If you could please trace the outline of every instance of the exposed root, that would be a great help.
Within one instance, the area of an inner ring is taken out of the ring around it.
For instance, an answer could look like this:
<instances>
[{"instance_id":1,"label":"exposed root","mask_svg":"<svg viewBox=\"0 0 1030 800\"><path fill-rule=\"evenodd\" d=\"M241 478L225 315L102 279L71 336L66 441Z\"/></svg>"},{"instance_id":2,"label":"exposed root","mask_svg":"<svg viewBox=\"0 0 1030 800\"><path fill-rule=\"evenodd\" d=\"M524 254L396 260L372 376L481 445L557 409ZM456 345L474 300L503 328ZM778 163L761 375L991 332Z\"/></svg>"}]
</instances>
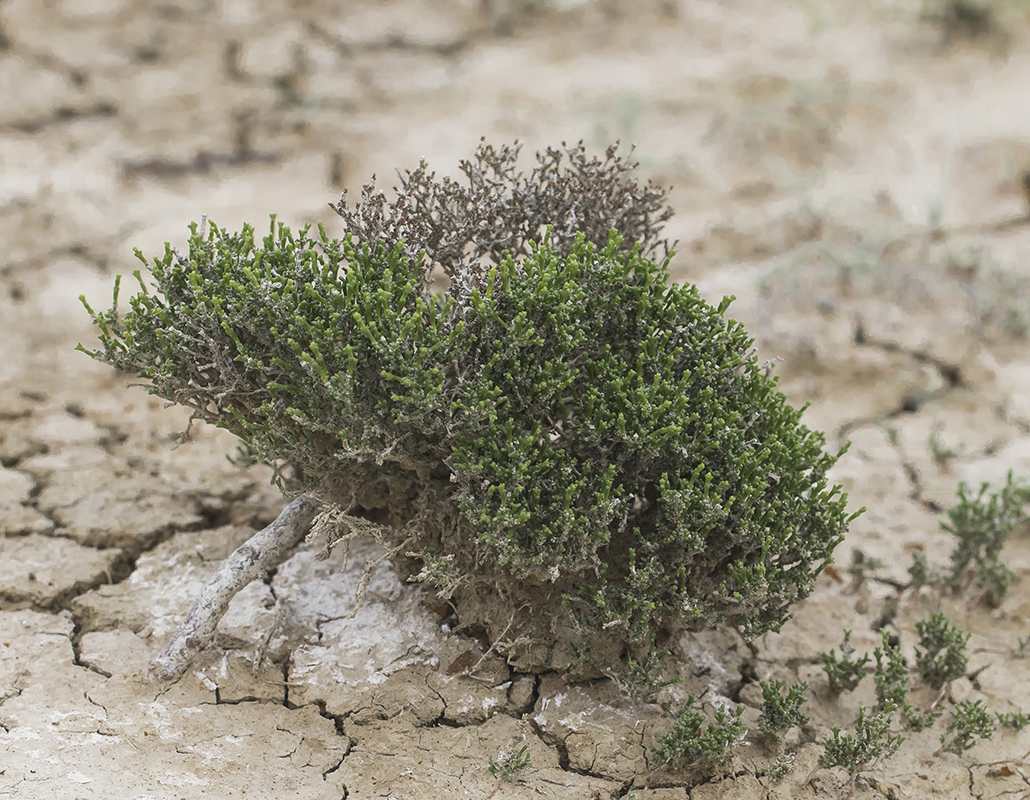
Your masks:
<instances>
[{"instance_id":1,"label":"exposed root","mask_svg":"<svg viewBox=\"0 0 1030 800\"><path fill-rule=\"evenodd\" d=\"M188 614L160 652L150 663L149 675L155 681L172 681L183 673L198 653L212 644L219 621L224 615L231 601L243 588L266 572L282 563L293 549L304 537L321 505L320 501L305 494L289 503L276 520L253 536L226 558L195 601Z\"/></svg>"}]
</instances>

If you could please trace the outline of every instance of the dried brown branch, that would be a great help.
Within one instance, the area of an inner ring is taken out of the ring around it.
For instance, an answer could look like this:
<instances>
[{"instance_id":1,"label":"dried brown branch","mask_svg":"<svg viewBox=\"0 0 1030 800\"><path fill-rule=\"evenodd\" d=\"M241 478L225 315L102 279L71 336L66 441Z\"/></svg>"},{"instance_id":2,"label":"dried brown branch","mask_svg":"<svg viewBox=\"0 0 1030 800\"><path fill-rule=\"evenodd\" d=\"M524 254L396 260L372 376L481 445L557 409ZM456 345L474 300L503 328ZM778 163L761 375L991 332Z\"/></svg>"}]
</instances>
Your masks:
<instances>
[{"instance_id":1,"label":"dried brown branch","mask_svg":"<svg viewBox=\"0 0 1030 800\"><path fill-rule=\"evenodd\" d=\"M290 502L276 520L253 536L230 555L221 565L195 601L188 614L161 651L151 662L149 672L152 679L159 681L172 681L183 673L198 653L213 643L218 623L224 615L232 599L246 586L261 575L282 563L293 549L304 537L321 505L319 501L307 495L303 495Z\"/></svg>"},{"instance_id":2,"label":"dried brown branch","mask_svg":"<svg viewBox=\"0 0 1030 800\"><path fill-rule=\"evenodd\" d=\"M608 147L604 158L588 157L583 143L537 152L537 164L528 177L516 168L521 144L495 146L480 143L473 159L459 162L465 183L446 177L439 181L423 159L416 169L399 173L401 184L392 202L376 187L375 178L363 187L361 200L353 208L347 207L346 192L332 208L345 220L347 230L360 242L403 241L410 258L424 253L422 280L428 282L438 267L451 279L465 274L476 276L485 272L483 261L496 265L507 251L514 257L528 255L530 242L540 241L551 226L549 245L558 252L566 253L580 232L592 243L603 248L613 227L624 237L626 249L637 245L644 256L660 259L671 250L672 244L658 235L673 212L665 203L668 191L650 182L643 186L629 176L636 165L617 154L618 144Z\"/></svg>"}]
</instances>

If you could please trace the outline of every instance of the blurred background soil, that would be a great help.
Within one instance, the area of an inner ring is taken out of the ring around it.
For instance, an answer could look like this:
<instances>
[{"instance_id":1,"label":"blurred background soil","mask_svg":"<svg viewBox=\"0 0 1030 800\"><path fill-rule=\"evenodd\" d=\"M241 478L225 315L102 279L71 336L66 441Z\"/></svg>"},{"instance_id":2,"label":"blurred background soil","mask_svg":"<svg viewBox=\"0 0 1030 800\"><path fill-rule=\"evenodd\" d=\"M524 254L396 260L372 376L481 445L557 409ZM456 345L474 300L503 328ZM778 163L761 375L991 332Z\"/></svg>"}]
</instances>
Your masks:
<instances>
[{"instance_id":1,"label":"blurred background soil","mask_svg":"<svg viewBox=\"0 0 1030 800\"><path fill-rule=\"evenodd\" d=\"M913 550L945 563L954 541L939 526L958 485L1030 474L1030 11L1017 0L395 0L279 3L265 0L1 0L0 10L0 797L23 798L588 798L844 797L847 776L825 771L806 784L832 725L847 728L874 698L870 678L854 692L831 696L818 659L850 628L858 651L871 650L888 629L911 657L914 622L940 609L972 634L969 675L952 683L946 702L983 698L994 711L1030 710L1029 664L1008 651L1030 632L1030 536L1014 532L1003 558L1019 577L999 608L930 589L901 594ZM631 701L610 680L570 687L561 675L516 675L475 640L452 633L420 593L379 570L364 606L351 616L355 565L316 561L309 547L239 596L220 628L220 647L170 688L147 684L142 670L221 559L283 505L266 469L233 467L231 436L200 426L173 451L187 418L73 348L94 336L78 296L106 308L114 276L138 269L133 247L151 256L185 243L188 223L205 215L221 225L324 222L331 233L342 233L328 204L377 173L383 186L424 156L440 174L454 174L482 137L536 148L582 140L597 153L615 140L634 145L642 176L672 187L675 277L696 282L711 301L727 293L787 392L834 447L853 442L835 472L856 507L867 506L820 585L783 631L747 645L729 631L685 637L662 669L686 678L658 698L675 711L690 691L759 705L758 679L808 680L810 724L786 740L798 767L779 785L765 773L779 751L758 740L743 742L722 776L655 770L649 747L673 723L660 705ZM962 756L934 756L944 719L859 780L855 797L1030 798L1030 731L1000 731ZM527 745L533 766L499 782L488 764Z\"/></svg>"}]
</instances>

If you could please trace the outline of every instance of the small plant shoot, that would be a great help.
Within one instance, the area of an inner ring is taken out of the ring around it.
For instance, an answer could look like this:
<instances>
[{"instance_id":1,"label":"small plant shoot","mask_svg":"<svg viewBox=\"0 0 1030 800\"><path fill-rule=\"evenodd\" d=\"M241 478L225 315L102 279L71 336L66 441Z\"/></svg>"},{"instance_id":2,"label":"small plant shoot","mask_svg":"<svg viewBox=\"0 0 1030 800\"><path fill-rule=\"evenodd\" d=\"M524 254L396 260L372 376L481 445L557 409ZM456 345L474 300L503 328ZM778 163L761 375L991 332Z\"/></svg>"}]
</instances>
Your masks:
<instances>
[{"instance_id":1,"label":"small plant shoot","mask_svg":"<svg viewBox=\"0 0 1030 800\"><path fill-rule=\"evenodd\" d=\"M784 697L782 690L785 685L784 681L767 682L762 681L760 685L763 693L763 702L761 714L758 722L759 728L776 742L780 742L781 734L790 728L803 726L809 721L809 717L799 710L806 700L805 694L809 685L804 682L791 686Z\"/></svg>"},{"instance_id":2,"label":"small plant shoot","mask_svg":"<svg viewBox=\"0 0 1030 800\"><path fill-rule=\"evenodd\" d=\"M908 703L910 670L899 647L892 644L888 632L882 631L882 645L874 649L875 664L874 679L879 711L884 711L889 705L900 712L902 718L909 729L920 731L932 726L941 713L939 706L923 711Z\"/></svg>"},{"instance_id":3,"label":"small plant shoot","mask_svg":"<svg viewBox=\"0 0 1030 800\"><path fill-rule=\"evenodd\" d=\"M926 684L934 688L939 688L947 682L963 676L968 665L968 658L965 651L971 633L962 631L951 624L947 617L940 613L935 613L928 619L914 623L920 642L915 651L916 668Z\"/></svg>"},{"instance_id":4,"label":"small plant shoot","mask_svg":"<svg viewBox=\"0 0 1030 800\"><path fill-rule=\"evenodd\" d=\"M1020 711L1015 711L1011 712L996 712L995 715L1000 726L1012 729L1019 733L1025 727L1030 726L1030 714Z\"/></svg>"},{"instance_id":5,"label":"small plant shoot","mask_svg":"<svg viewBox=\"0 0 1030 800\"><path fill-rule=\"evenodd\" d=\"M960 755L974 746L979 739L992 739L995 728L995 724L983 700L964 700L951 709L947 731L940 737L941 751Z\"/></svg>"},{"instance_id":6,"label":"small plant shoot","mask_svg":"<svg viewBox=\"0 0 1030 800\"><path fill-rule=\"evenodd\" d=\"M747 729L741 717L746 707L739 704L734 712L729 712L723 705L716 706L713 720L709 721L693 706L698 699L690 696L685 707L680 713L672 730L667 734L656 735L657 746L652 747L652 754L659 765L688 766L707 771L724 763L731 755L730 749L746 735Z\"/></svg>"},{"instance_id":7,"label":"small plant shoot","mask_svg":"<svg viewBox=\"0 0 1030 800\"><path fill-rule=\"evenodd\" d=\"M796 765L796 755L790 753L779 756L766 771L766 775L771 783L775 784L781 782L791 771Z\"/></svg>"},{"instance_id":8,"label":"small plant shoot","mask_svg":"<svg viewBox=\"0 0 1030 800\"><path fill-rule=\"evenodd\" d=\"M503 780L507 780L512 778L521 771L532 767L531 758L528 752L528 745L524 745L518 750L502 751L495 762L492 757L488 759L488 769L491 774Z\"/></svg>"},{"instance_id":9,"label":"small plant shoot","mask_svg":"<svg viewBox=\"0 0 1030 800\"><path fill-rule=\"evenodd\" d=\"M865 666L871 661L868 653L857 659L852 658L855 651L850 642L852 630L845 630L841 647L841 656L837 657L835 649L820 654L824 671L828 678L831 691L838 695L843 691L852 691L857 687L865 673Z\"/></svg>"},{"instance_id":10,"label":"small plant shoot","mask_svg":"<svg viewBox=\"0 0 1030 800\"><path fill-rule=\"evenodd\" d=\"M880 711L870 714L865 707L861 708L854 734L842 734L839 727L832 728L832 738L824 742L824 751L818 762L824 768L842 767L849 771L850 785L849 796L853 791L858 775L879 761L891 758L905 740L901 735L891 734L890 730L896 708L893 701L888 701Z\"/></svg>"},{"instance_id":11,"label":"small plant shoot","mask_svg":"<svg viewBox=\"0 0 1030 800\"><path fill-rule=\"evenodd\" d=\"M1001 552L1011 532L1029 519L1024 509L1030 500L1030 485L1015 479L1011 470L1007 476L1005 485L993 491L989 483L983 483L974 496L965 482L959 485L958 492L959 502L948 511L948 522L942 524L942 528L956 537L957 541L952 553L949 581L954 588L961 589L973 582L980 591L982 600L993 609L1000 605L1016 575L1001 559Z\"/></svg>"}]
</instances>

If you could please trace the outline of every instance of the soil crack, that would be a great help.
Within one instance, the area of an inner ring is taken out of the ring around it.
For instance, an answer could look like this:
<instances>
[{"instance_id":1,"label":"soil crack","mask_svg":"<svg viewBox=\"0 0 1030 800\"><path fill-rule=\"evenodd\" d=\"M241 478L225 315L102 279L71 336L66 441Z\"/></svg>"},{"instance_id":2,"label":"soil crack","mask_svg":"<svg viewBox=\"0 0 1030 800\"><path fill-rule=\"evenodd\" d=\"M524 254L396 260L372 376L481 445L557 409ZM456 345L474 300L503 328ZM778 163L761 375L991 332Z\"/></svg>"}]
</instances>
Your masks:
<instances>
[{"instance_id":1,"label":"soil crack","mask_svg":"<svg viewBox=\"0 0 1030 800\"><path fill-rule=\"evenodd\" d=\"M119 112L118 106L109 101L99 101L80 107L69 105L58 106L53 112L37 118L10 123L0 128L27 134L38 134L50 128L60 125L66 125L83 119L100 119L117 116Z\"/></svg>"},{"instance_id":2,"label":"soil crack","mask_svg":"<svg viewBox=\"0 0 1030 800\"><path fill-rule=\"evenodd\" d=\"M414 41L400 34L389 34L382 40L358 44L349 44L314 21L307 26L310 33L331 47L342 56L349 57L359 53L374 53L391 50L397 50L431 54L447 57L458 55L473 45L475 41L474 36L469 33L446 42L428 43Z\"/></svg>"}]
</instances>

